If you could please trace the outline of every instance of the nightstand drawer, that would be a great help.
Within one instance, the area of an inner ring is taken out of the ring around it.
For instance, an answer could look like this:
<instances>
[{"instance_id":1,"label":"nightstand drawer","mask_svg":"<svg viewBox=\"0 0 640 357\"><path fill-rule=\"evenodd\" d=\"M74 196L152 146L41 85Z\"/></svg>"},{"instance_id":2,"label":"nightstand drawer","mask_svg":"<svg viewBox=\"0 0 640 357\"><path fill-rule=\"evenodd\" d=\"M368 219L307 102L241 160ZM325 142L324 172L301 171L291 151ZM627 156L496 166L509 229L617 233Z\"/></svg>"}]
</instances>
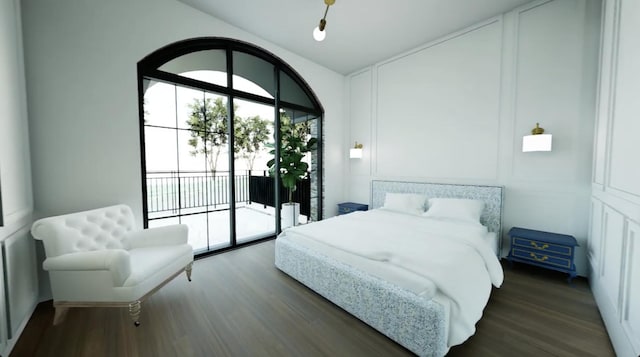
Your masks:
<instances>
[{"instance_id":1,"label":"nightstand drawer","mask_svg":"<svg viewBox=\"0 0 640 357\"><path fill-rule=\"evenodd\" d=\"M547 254L543 252L521 249L513 247L511 252L514 257L531 261L540 264L563 268L567 269L571 269L572 265L572 262L570 258L564 258Z\"/></svg>"},{"instance_id":2,"label":"nightstand drawer","mask_svg":"<svg viewBox=\"0 0 640 357\"><path fill-rule=\"evenodd\" d=\"M342 206L344 207L339 207L339 211L338 214L345 214L350 213L356 210L352 209L354 208L348 207Z\"/></svg>"},{"instance_id":3,"label":"nightstand drawer","mask_svg":"<svg viewBox=\"0 0 640 357\"><path fill-rule=\"evenodd\" d=\"M346 202L344 203L339 203L338 206L338 215L347 214L356 211L367 211L368 209L368 205L364 204L350 202Z\"/></svg>"},{"instance_id":4,"label":"nightstand drawer","mask_svg":"<svg viewBox=\"0 0 640 357\"><path fill-rule=\"evenodd\" d=\"M574 262L575 254L575 250L578 245L575 237L569 235L540 231L517 227L512 227L509 232L511 242L511 246L509 254L507 258L510 262L515 261L564 272L569 274L569 284L576 275L576 270Z\"/></svg>"},{"instance_id":5,"label":"nightstand drawer","mask_svg":"<svg viewBox=\"0 0 640 357\"><path fill-rule=\"evenodd\" d=\"M515 237L513 237L513 245L515 246L537 251L542 254L553 253L568 256L572 256L573 247L560 245L546 242L542 242L530 239Z\"/></svg>"}]
</instances>

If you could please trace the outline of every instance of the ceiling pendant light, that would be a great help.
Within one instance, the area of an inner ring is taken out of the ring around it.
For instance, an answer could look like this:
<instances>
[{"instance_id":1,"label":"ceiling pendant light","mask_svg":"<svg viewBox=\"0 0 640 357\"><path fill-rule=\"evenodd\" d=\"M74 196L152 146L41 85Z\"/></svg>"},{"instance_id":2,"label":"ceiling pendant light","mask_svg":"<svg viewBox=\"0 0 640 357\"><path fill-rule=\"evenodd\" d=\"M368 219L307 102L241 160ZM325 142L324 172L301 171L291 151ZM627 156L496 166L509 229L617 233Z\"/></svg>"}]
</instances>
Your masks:
<instances>
[{"instance_id":1,"label":"ceiling pendant light","mask_svg":"<svg viewBox=\"0 0 640 357\"><path fill-rule=\"evenodd\" d=\"M326 35L325 29L326 23L326 17L330 6L334 4L336 0L323 0L326 5L326 9L323 17L320 21L319 25L313 30L313 38L317 41L322 41L325 39Z\"/></svg>"}]
</instances>

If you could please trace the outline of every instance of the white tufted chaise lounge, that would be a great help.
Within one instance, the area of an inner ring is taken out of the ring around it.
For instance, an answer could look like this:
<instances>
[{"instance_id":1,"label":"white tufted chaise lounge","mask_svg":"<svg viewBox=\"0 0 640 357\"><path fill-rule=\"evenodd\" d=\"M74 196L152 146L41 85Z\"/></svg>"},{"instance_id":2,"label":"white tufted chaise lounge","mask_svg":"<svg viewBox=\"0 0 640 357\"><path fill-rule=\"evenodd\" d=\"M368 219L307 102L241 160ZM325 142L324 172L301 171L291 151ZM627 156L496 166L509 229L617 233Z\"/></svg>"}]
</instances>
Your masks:
<instances>
[{"instance_id":1,"label":"white tufted chaise lounge","mask_svg":"<svg viewBox=\"0 0 640 357\"><path fill-rule=\"evenodd\" d=\"M46 218L36 221L33 225L31 231L34 238L43 241L46 255L43 268L49 272L55 310L54 324L60 323L68 307L114 306L127 307L136 326L139 325L141 302L184 270L190 282L193 259L193 249L187 242L188 229L186 225L175 225L135 231L134 215L127 205L117 205L93 210Z\"/></svg>"}]
</instances>

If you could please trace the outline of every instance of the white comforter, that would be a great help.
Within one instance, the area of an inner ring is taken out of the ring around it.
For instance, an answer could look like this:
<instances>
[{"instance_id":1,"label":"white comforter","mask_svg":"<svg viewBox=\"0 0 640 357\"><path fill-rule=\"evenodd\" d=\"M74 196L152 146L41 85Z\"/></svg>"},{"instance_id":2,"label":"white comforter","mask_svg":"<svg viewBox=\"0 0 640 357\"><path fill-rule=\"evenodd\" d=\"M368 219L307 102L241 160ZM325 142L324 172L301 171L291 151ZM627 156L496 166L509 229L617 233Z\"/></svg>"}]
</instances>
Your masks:
<instances>
[{"instance_id":1,"label":"white comforter","mask_svg":"<svg viewBox=\"0 0 640 357\"><path fill-rule=\"evenodd\" d=\"M432 297L437 290L451 301L449 337L448 345L453 346L461 343L475 333L475 324L481 317L491 291L491 284L499 288L503 280L503 272L498 260L491 249L482 239L487 233L486 227L479 224L471 224L404 214L379 209L365 212L358 212L288 229L281 234L294 238L299 235L368 259L384 262L422 276L433 284L433 289L427 289L426 298Z\"/></svg>"}]
</instances>

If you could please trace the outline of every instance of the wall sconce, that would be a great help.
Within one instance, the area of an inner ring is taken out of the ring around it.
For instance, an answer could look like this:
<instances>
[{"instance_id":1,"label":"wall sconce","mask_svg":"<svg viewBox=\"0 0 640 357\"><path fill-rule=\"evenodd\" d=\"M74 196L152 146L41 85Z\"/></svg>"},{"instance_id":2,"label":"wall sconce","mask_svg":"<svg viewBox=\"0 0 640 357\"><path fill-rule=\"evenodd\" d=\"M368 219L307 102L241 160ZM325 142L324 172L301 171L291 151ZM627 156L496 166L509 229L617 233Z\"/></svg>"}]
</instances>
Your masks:
<instances>
[{"instance_id":1,"label":"wall sconce","mask_svg":"<svg viewBox=\"0 0 640 357\"><path fill-rule=\"evenodd\" d=\"M318 26L313 30L313 36L316 41L322 41L325 39L326 35L325 29L326 23L326 17L330 6L334 4L336 0L323 0L326 5L326 9L323 17L320 21Z\"/></svg>"},{"instance_id":2,"label":"wall sconce","mask_svg":"<svg viewBox=\"0 0 640 357\"><path fill-rule=\"evenodd\" d=\"M358 144L356 140L354 147L350 149L350 158L362 158L363 152L363 144Z\"/></svg>"},{"instance_id":3,"label":"wall sconce","mask_svg":"<svg viewBox=\"0 0 640 357\"><path fill-rule=\"evenodd\" d=\"M522 146L522 152L545 151L552 151L552 134L544 134L544 129L539 127L539 123L536 123L536 126L531 132L532 135L528 135L523 137Z\"/></svg>"}]
</instances>

